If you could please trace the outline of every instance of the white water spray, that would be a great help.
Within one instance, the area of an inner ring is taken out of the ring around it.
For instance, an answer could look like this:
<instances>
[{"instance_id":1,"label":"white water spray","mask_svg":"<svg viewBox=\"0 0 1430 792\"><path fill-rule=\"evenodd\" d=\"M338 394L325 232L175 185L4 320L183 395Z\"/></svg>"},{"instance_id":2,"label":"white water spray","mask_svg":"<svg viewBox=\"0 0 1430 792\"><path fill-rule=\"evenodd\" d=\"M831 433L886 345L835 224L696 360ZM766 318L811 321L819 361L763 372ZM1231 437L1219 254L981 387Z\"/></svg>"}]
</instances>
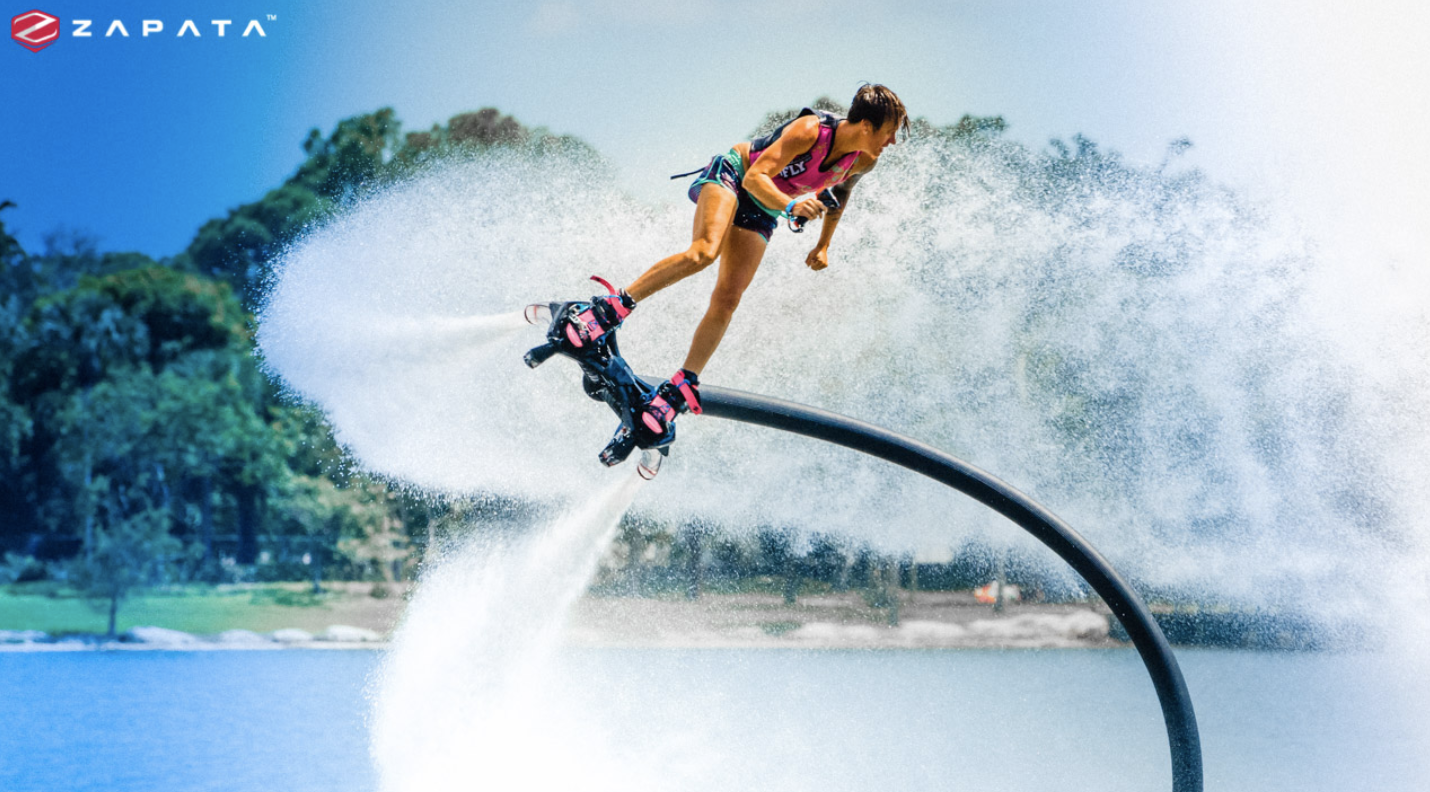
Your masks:
<instances>
[{"instance_id":1,"label":"white water spray","mask_svg":"<svg viewBox=\"0 0 1430 792\"><path fill-rule=\"evenodd\" d=\"M600 772L614 750L600 743L600 733L550 687L548 669L569 607L584 591L642 480L632 472L541 530L514 539L476 532L431 565L424 576L376 681L372 736L373 752L384 792L470 790L478 778L485 787L502 789L614 789L629 782L630 770ZM561 761L552 761L552 745L560 745Z\"/></svg>"},{"instance_id":2,"label":"white water spray","mask_svg":"<svg viewBox=\"0 0 1430 792\"><path fill-rule=\"evenodd\" d=\"M1360 619L1384 610L1345 582L1424 590L1430 449L1415 417L1426 412L1427 361L1412 340L1430 325L1421 313L1394 319L1412 332L1364 366L1331 341L1338 322L1303 299L1318 270L1314 253L1289 224L1194 174L1169 174L1093 157L1035 155L1013 145L929 140L895 148L859 189L837 233L830 270L814 274L801 265L808 237L778 234L705 381L791 398L889 426L966 458L1043 501L1145 586L1273 606L1296 605ZM689 205L654 211L610 191L598 166L495 156L446 168L374 196L285 255L263 314L259 343L272 369L331 415L341 440L370 468L417 484L458 492L492 491L534 499L578 497L608 474L593 460L617 422L580 392L576 367L559 358L532 372L518 361L542 334L520 329L514 315L525 303L595 294L592 273L623 283L685 242ZM738 531L762 524L849 535L891 551L979 541L1029 548L1031 542L990 512L904 471L820 444L699 418L685 420L650 513L664 519L704 518ZM662 377L679 365L714 278L708 271L644 301L622 330L622 349L637 371Z\"/></svg>"}]
</instances>

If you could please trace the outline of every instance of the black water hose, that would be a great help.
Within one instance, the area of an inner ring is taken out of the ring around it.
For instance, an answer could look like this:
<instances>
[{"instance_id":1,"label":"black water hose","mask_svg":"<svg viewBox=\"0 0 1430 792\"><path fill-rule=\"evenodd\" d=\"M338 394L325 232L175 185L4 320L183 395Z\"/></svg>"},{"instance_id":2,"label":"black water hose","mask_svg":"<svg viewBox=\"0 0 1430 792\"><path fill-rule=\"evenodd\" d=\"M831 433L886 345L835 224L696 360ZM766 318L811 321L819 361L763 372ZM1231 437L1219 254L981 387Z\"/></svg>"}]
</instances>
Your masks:
<instances>
[{"instance_id":1,"label":"black water hose","mask_svg":"<svg viewBox=\"0 0 1430 792\"><path fill-rule=\"evenodd\" d=\"M1088 542L1049 511L1000 480L944 452L881 427L808 406L741 391L703 385L700 396L705 415L774 428L841 445L914 470L962 492L997 511L1039 539L1073 567L1102 598L1125 629L1146 665L1157 693L1167 729L1172 762L1173 792L1203 792L1203 774L1199 733L1190 697L1171 647L1143 601Z\"/></svg>"}]
</instances>

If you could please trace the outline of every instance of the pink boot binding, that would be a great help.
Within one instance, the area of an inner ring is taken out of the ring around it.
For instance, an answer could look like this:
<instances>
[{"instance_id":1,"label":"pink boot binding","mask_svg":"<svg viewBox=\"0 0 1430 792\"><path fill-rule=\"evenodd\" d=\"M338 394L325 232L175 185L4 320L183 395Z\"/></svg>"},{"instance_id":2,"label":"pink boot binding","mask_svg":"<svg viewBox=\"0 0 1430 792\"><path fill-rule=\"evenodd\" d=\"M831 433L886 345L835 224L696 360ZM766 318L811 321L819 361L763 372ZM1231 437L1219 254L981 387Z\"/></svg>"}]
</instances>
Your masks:
<instances>
[{"instance_id":1,"label":"pink boot binding","mask_svg":"<svg viewBox=\"0 0 1430 792\"><path fill-rule=\"evenodd\" d=\"M622 290L617 290L608 281L592 275L592 279L604 285L611 294L593 297L588 308L576 312L565 322L564 329L567 341L577 350L582 350L605 343L611 333L617 329L636 306L635 300Z\"/></svg>"},{"instance_id":2,"label":"pink boot binding","mask_svg":"<svg viewBox=\"0 0 1430 792\"><path fill-rule=\"evenodd\" d=\"M699 384L697 375L685 369L681 369L666 382L660 385L647 403L645 411L641 415L642 422L655 436L662 436L673 430L674 421L679 414L690 412L698 415L702 412L698 390Z\"/></svg>"}]
</instances>

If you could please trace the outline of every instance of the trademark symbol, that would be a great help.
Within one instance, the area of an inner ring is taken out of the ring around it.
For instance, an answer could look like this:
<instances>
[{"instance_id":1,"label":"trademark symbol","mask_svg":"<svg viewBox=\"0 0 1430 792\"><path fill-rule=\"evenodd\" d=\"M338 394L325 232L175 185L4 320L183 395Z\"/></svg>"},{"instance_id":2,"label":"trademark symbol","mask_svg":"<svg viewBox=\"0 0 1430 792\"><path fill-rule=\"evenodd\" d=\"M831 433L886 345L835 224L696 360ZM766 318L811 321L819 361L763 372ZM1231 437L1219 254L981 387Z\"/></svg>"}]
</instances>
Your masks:
<instances>
[{"instance_id":1,"label":"trademark symbol","mask_svg":"<svg viewBox=\"0 0 1430 792\"><path fill-rule=\"evenodd\" d=\"M276 15L272 14L268 14L267 17L268 21L273 22L271 21L276 21L277 17Z\"/></svg>"}]
</instances>

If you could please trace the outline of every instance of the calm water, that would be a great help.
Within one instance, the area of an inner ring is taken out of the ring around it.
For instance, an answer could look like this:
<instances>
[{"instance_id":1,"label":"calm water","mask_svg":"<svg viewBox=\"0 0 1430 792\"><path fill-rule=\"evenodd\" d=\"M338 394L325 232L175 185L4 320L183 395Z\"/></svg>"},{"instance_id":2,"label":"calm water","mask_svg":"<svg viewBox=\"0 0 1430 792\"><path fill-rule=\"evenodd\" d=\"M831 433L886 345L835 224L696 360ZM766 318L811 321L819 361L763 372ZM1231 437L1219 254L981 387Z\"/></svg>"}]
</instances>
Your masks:
<instances>
[{"instance_id":1,"label":"calm water","mask_svg":"<svg viewBox=\"0 0 1430 792\"><path fill-rule=\"evenodd\" d=\"M591 650L565 653L551 683L565 698L603 714L605 737L628 760L666 774L670 788L798 790L1151 790L1171 788L1165 734L1150 682L1131 650L1015 652L839 652ZM368 756L365 687L382 659L378 652L294 651L265 652L0 653L0 790L284 791L373 790L378 784ZM1180 651L1201 724L1208 790L1428 789L1426 686L1405 687L1395 663L1377 656ZM522 786L474 777L472 789ZM549 744L539 751L560 762L562 746Z\"/></svg>"}]
</instances>

